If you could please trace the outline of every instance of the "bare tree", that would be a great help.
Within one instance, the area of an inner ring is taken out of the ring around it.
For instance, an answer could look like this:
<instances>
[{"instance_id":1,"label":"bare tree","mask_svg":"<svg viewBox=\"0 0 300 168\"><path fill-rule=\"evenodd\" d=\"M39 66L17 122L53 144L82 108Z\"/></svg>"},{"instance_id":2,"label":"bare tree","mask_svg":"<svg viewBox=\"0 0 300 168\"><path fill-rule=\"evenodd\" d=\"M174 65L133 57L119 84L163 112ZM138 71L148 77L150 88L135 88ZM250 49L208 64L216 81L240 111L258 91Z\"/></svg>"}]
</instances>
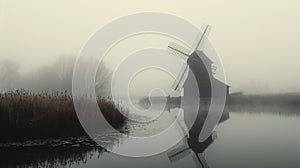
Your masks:
<instances>
[{"instance_id":1,"label":"bare tree","mask_svg":"<svg viewBox=\"0 0 300 168\"><path fill-rule=\"evenodd\" d=\"M1 62L0 63L0 89L4 91L10 90L16 87L17 82L18 84L18 80L20 77L19 69L19 65L17 62L10 60L5 60Z\"/></svg>"}]
</instances>

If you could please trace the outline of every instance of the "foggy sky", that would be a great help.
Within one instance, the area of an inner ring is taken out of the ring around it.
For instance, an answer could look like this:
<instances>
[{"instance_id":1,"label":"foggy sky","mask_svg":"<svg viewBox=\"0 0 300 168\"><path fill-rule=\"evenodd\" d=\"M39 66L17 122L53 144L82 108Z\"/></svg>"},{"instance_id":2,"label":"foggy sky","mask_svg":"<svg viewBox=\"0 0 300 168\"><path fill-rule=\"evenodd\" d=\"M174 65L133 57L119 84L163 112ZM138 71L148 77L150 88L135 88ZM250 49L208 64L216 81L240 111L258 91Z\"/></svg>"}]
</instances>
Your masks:
<instances>
[{"instance_id":1,"label":"foggy sky","mask_svg":"<svg viewBox=\"0 0 300 168\"><path fill-rule=\"evenodd\" d=\"M232 92L239 91L244 91L248 93L273 92L299 92L300 81L298 73L300 69L300 50L299 46L300 36L300 1L294 0L235 0L219 1L187 0L183 1L165 0L135 0L127 1L121 0L81 1L67 0L63 1L57 0L46 1L32 0L23 1L13 0L0 0L0 61L10 59L19 62L21 72L28 72L46 65L52 65L61 56L76 56L85 43L94 32L113 19L126 15L138 12L147 11L167 12L187 19L200 27L203 22L210 24L213 28L210 37L222 60L226 73L227 81L231 86Z\"/></svg>"}]
</instances>

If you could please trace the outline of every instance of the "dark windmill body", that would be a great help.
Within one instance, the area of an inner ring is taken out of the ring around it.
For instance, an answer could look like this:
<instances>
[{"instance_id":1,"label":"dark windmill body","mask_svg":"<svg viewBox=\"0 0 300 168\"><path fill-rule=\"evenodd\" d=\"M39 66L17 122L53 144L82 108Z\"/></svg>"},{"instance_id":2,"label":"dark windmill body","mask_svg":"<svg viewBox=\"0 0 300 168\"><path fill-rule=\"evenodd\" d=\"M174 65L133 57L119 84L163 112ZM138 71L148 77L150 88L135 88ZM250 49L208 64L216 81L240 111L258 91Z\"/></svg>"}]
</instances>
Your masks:
<instances>
[{"instance_id":1,"label":"dark windmill body","mask_svg":"<svg viewBox=\"0 0 300 168\"><path fill-rule=\"evenodd\" d=\"M183 158L187 156L182 153L189 153L189 151L193 151L194 154L192 156L197 163L201 163L196 167L207 167L203 165L203 158L201 162L201 156L204 151L214 140L213 133L210 133L210 136L203 141L199 141L199 137L208 116L209 111L212 104L212 90L214 87L226 89L222 91L226 94L225 101L226 103L226 97L228 97L229 91L229 86L223 82L215 78L214 75L216 68L213 66L214 62L200 49L198 49L200 45L203 45L203 40L207 34L208 25L205 30L197 44L193 52L189 53L185 48L182 48L178 45L170 43L168 47L170 51L174 54L186 57L186 65L181 72L179 76L176 80L174 86L173 84L173 89L177 90L178 89L183 88L184 90L183 98L191 104L199 104L198 111L195 121L188 131L188 135L181 145L169 153L169 157L172 163L175 160L181 160L173 157L180 158L181 153ZM184 111L184 121L187 126L191 120L189 113L191 111L191 107L187 106L188 107L183 107ZM222 116L219 123L229 118L229 114L226 108L222 112ZM199 91L194 90L196 84Z\"/></svg>"},{"instance_id":2,"label":"dark windmill body","mask_svg":"<svg viewBox=\"0 0 300 168\"><path fill-rule=\"evenodd\" d=\"M227 97L229 92L229 86L224 83L213 77L213 63L202 51L196 50L189 57L187 61L189 68L189 72L186 81L183 86L183 88L190 88L193 86L188 86L193 82L189 82L189 80L194 80L195 77L197 84L199 93L195 94L193 90L185 89L184 96L196 95L200 95L200 105L198 113L196 120L189 131L188 143L192 150L198 153L202 153L206 149L207 145L213 141L212 136L211 136L203 142L199 143L198 138L203 127L204 122L207 117L211 103L212 95L212 83L218 85L222 85L226 87L227 91ZM222 117L220 121L221 122L229 118L228 112L225 108ZM193 99L192 97L188 97L188 99ZM185 111L185 113L189 111ZM184 121L187 122L189 121Z\"/></svg>"}]
</instances>

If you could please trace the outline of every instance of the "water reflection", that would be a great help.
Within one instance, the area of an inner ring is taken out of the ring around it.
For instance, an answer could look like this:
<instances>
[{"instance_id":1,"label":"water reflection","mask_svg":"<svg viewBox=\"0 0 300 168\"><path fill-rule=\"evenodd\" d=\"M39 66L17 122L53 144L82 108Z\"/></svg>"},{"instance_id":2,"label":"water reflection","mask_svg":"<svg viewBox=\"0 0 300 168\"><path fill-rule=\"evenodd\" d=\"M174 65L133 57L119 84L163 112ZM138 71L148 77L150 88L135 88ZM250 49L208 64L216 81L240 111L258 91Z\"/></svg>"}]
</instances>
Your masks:
<instances>
[{"instance_id":1,"label":"water reflection","mask_svg":"<svg viewBox=\"0 0 300 168\"><path fill-rule=\"evenodd\" d=\"M65 167L73 167L70 165L79 164L85 164L88 160L92 158L97 154L99 158L106 150L100 146L87 136L81 137L73 137L61 139L30 140L23 142L11 142L0 144L0 167ZM98 137L98 140L100 140L108 142L107 147L111 146L119 142L119 139L114 136L110 135L105 137Z\"/></svg>"},{"instance_id":2,"label":"water reflection","mask_svg":"<svg viewBox=\"0 0 300 168\"><path fill-rule=\"evenodd\" d=\"M49 140L40 142L38 141L32 141L18 144L14 143L4 145L0 145L0 167L86 167L90 168L95 167L167 167L182 167L182 164L189 168L192 167L231 168L240 167L270 167L274 168L279 167L299 168L300 145L299 147L300 137L299 129L300 127L300 119L299 115L290 115L290 112L274 113L254 111L248 111L241 109L240 111L232 112L229 120L223 123L217 128L218 138L214 138L208 143L203 146L203 152L196 155L186 147L181 154L170 159L170 151L156 156L144 158L131 158L119 156L105 151L102 147L98 146L89 139L85 137L53 141ZM171 108L166 112L165 117L172 120L172 116L176 114L176 108ZM131 127L136 129L135 134L142 136L147 126L136 127ZM153 135L159 128L152 127ZM166 122L162 124L168 125ZM157 126L157 123L152 126Z\"/></svg>"},{"instance_id":3,"label":"water reflection","mask_svg":"<svg viewBox=\"0 0 300 168\"><path fill-rule=\"evenodd\" d=\"M44 144L44 140L39 143L36 141L31 143L30 144L28 140L26 143L13 143L3 145L0 149L0 156L1 160L0 163L0 167L68 167L75 163L86 163L88 159L92 157L96 153L100 154L104 152L103 148L96 145L93 141L88 138L81 138L76 139L68 139L61 140L51 144Z\"/></svg>"},{"instance_id":4,"label":"water reflection","mask_svg":"<svg viewBox=\"0 0 300 168\"><path fill-rule=\"evenodd\" d=\"M29 141L18 143L12 143L0 144L0 167L77 167L96 167L100 165L109 165L114 163L107 162L106 158L120 160L125 158L107 152L88 137L77 137L77 138L38 140ZM159 120L144 124L138 123L128 123L131 135L136 136L153 135L167 128L175 119L178 114L179 108L168 108L168 111L164 111ZM159 167L173 166L170 163L166 153L163 152L165 163L160 163ZM112 143L117 141L120 142L117 137L113 137L102 137L103 141L107 141ZM131 161L135 162L135 167L137 163L134 158L131 160L127 157L125 163L129 166ZM140 165L158 156L144 158ZM204 145L203 150L209 146L212 141ZM205 161L204 157L201 156L203 165ZM195 159L195 156L191 155L191 157ZM184 164L192 164L188 162ZM90 162L94 163L92 166ZM191 163L197 163L198 161Z\"/></svg>"},{"instance_id":5,"label":"water reflection","mask_svg":"<svg viewBox=\"0 0 300 168\"><path fill-rule=\"evenodd\" d=\"M174 147L168 152L167 153L169 159L172 167L177 168L186 167L205 168L209 168L209 166L206 160L204 152L213 142L214 138L209 138L208 140L204 142L199 144L199 148L200 148L203 150L199 153L198 153L192 150L186 141L187 140L184 140Z\"/></svg>"},{"instance_id":6,"label":"water reflection","mask_svg":"<svg viewBox=\"0 0 300 168\"><path fill-rule=\"evenodd\" d=\"M206 154L208 163L214 168L237 168L241 167L246 168L260 167L267 168L280 168L284 167L295 168L300 168L299 158L300 154L300 134L299 130L300 126L300 117L296 116L278 115L273 113L255 112L235 112L230 114L230 120L223 123L217 128L218 137L212 145L206 150L205 154Z\"/></svg>"}]
</instances>

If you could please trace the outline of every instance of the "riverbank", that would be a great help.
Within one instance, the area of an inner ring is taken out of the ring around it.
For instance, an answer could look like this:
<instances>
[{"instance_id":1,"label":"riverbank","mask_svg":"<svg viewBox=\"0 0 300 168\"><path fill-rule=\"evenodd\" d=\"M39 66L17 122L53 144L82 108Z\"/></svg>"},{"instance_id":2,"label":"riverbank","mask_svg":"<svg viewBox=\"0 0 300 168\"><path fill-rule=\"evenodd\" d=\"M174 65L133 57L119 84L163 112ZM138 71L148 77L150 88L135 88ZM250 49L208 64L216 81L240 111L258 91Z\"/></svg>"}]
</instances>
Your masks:
<instances>
[{"instance_id":1,"label":"riverbank","mask_svg":"<svg viewBox=\"0 0 300 168\"><path fill-rule=\"evenodd\" d=\"M289 93L283 94L249 94L235 93L230 95L227 104L228 109L233 112L244 112L242 111L251 112L255 112L276 113L286 115L300 115L300 94L287 94Z\"/></svg>"},{"instance_id":2,"label":"riverbank","mask_svg":"<svg viewBox=\"0 0 300 168\"><path fill-rule=\"evenodd\" d=\"M28 92L21 89L13 92L9 92L4 94L0 94L0 142L23 141L34 139L64 138L71 137L87 136L81 125L77 117L74 107L72 97L63 92L49 93L45 92L38 94ZM115 104L109 100L98 98L97 101L100 109L107 121L115 128L119 130L123 129L125 125L126 119L120 112ZM86 113L87 117L93 115L92 113Z\"/></svg>"}]
</instances>

